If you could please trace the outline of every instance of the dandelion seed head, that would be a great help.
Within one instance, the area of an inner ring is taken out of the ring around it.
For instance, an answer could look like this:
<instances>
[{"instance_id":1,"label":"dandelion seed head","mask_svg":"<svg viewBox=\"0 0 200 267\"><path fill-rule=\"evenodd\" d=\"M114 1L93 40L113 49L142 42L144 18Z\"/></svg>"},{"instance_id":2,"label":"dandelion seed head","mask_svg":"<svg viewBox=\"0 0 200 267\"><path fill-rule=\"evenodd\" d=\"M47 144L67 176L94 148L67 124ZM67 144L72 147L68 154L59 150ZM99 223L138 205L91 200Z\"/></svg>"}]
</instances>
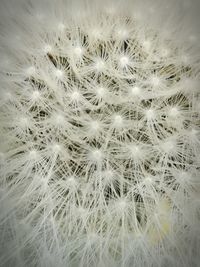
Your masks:
<instances>
[{"instance_id":1,"label":"dandelion seed head","mask_svg":"<svg viewBox=\"0 0 200 267\"><path fill-rule=\"evenodd\" d=\"M36 100L40 98L40 92L38 90L34 90L36 91L32 92L31 98L34 100Z\"/></svg>"},{"instance_id":2,"label":"dandelion seed head","mask_svg":"<svg viewBox=\"0 0 200 267\"><path fill-rule=\"evenodd\" d=\"M141 90L140 87L136 86L135 86L131 88L131 94L135 96L137 96L141 94Z\"/></svg>"},{"instance_id":3,"label":"dandelion seed head","mask_svg":"<svg viewBox=\"0 0 200 267\"><path fill-rule=\"evenodd\" d=\"M179 115L179 111L177 107L172 107L169 111L169 116L172 117L177 117Z\"/></svg>"},{"instance_id":4,"label":"dandelion seed head","mask_svg":"<svg viewBox=\"0 0 200 267\"><path fill-rule=\"evenodd\" d=\"M79 101L81 96L79 92L77 91L75 91L71 93L71 99L75 101Z\"/></svg>"},{"instance_id":5,"label":"dandelion seed head","mask_svg":"<svg viewBox=\"0 0 200 267\"><path fill-rule=\"evenodd\" d=\"M160 85L160 81L161 82L159 77L155 76L154 75L151 79L151 82L152 86L156 87Z\"/></svg>"},{"instance_id":6,"label":"dandelion seed head","mask_svg":"<svg viewBox=\"0 0 200 267\"><path fill-rule=\"evenodd\" d=\"M1 0L0 25L2 29L0 36L0 70L0 126L0 190L3 194L0 199L0 252L0 261L5 266L56 266L83 267L104 266L115 267L178 266L183 263L187 266L197 266L199 262L198 250L200 246L198 226L200 222L198 214L200 137L199 132L200 103L199 84L199 37L194 27L185 26L192 20L187 18L189 11L180 0L164 3L160 0L128 1L98 0L86 1L10 0ZM183 7L185 17L180 13Z\"/></svg>"},{"instance_id":7,"label":"dandelion seed head","mask_svg":"<svg viewBox=\"0 0 200 267\"><path fill-rule=\"evenodd\" d=\"M147 119L150 120L154 119L156 116L156 114L154 110L152 109L148 109L147 111L146 109L146 113L145 111Z\"/></svg>"},{"instance_id":8,"label":"dandelion seed head","mask_svg":"<svg viewBox=\"0 0 200 267\"><path fill-rule=\"evenodd\" d=\"M105 62L103 60L99 59L97 59L95 65L95 69L99 72L101 72L105 70Z\"/></svg>"},{"instance_id":9,"label":"dandelion seed head","mask_svg":"<svg viewBox=\"0 0 200 267\"><path fill-rule=\"evenodd\" d=\"M113 116L113 124L115 128L119 128L123 126L123 121L124 121L122 116L117 114Z\"/></svg>"},{"instance_id":10,"label":"dandelion seed head","mask_svg":"<svg viewBox=\"0 0 200 267\"><path fill-rule=\"evenodd\" d=\"M63 75L63 71L59 69L58 69L56 70L55 71L55 75L58 79L62 79L64 74Z\"/></svg>"},{"instance_id":11,"label":"dandelion seed head","mask_svg":"<svg viewBox=\"0 0 200 267\"><path fill-rule=\"evenodd\" d=\"M104 97L106 93L106 89L103 87L97 87L96 92L99 97Z\"/></svg>"},{"instance_id":12,"label":"dandelion seed head","mask_svg":"<svg viewBox=\"0 0 200 267\"><path fill-rule=\"evenodd\" d=\"M129 63L130 61L128 57L126 56L121 56L119 60L120 65L122 68L126 67Z\"/></svg>"},{"instance_id":13,"label":"dandelion seed head","mask_svg":"<svg viewBox=\"0 0 200 267\"><path fill-rule=\"evenodd\" d=\"M44 53L46 54L51 53L53 49L51 45L45 45L43 49Z\"/></svg>"},{"instance_id":14,"label":"dandelion seed head","mask_svg":"<svg viewBox=\"0 0 200 267\"><path fill-rule=\"evenodd\" d=\"M173 152L176 146L176 145L175 141L171 140L166 140L168 141L164 141L161 145L161 147L164 152L168 154L169 153Z\"/></svg>"},{"instance_id":15,"label":"dandelion seed head","mask_svg":"<svg viewBox=\"0 0 200 267\"><path fill-rule=\"evenodd\" d=\"M99 149L93 149L90 153L90 158L92 161L99 162L102 160L103 156L103 154L101 150Z\"/></svg>"},{"instance_id":16,"label":"dandelion seed head","mask_svg":"<svg viewBox=\"0 0 200 267\"><path fill-rule=\"evenodd\" d=\"M57 153L61 151L62 149L61 145L56 143L55 143L51 145L51 148L53 152Z\"/></svg>"},{"instance_id":17,"label":"dandelion seed head","mask_svg":"<svg viewBox=\"0 0 200 267\"><path fill-rule=\"evenodd\" d=\"M36 159L38 154L37 155L37 151L33 149L33 151L32 149L29 153L29 157L32 159Z\"/></svg>"},{"instance_id":18,"label":"dandelion seed head","mask_svg":"<svg viewBox=\"0 0 200 267\"><path fill-rule=\"evenodd\" d=\"M75 47L73 51L74 53L77 57L81 57L83 54L83 48L80 47L80 46L76 46L78 47Z\"/></svg>"}]
</instances>

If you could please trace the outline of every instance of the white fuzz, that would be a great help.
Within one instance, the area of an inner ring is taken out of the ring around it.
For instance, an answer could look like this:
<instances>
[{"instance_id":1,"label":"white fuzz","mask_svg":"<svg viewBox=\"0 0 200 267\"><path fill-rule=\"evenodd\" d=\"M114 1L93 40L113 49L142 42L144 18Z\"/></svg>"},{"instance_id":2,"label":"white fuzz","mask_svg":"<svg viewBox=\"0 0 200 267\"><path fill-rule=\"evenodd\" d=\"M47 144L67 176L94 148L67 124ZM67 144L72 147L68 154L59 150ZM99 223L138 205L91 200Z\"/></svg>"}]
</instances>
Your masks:
<instances>
[{"instance_id":1,"label":"white fuzz","mask_svg":"<svg viewBox=\"0 0 200 267\"><path fill-rule=\"evenodd\" d=\"M200 261L198 250L200 246L200 94L199 88L200 68L198 23L191 21L195 7L193 1L129 0L90 0L86 1L58 0L2 0L0 6L0 147L0 266L32 267L33 266L84 267L197 267Z\"/></svg>"}]
</instances>

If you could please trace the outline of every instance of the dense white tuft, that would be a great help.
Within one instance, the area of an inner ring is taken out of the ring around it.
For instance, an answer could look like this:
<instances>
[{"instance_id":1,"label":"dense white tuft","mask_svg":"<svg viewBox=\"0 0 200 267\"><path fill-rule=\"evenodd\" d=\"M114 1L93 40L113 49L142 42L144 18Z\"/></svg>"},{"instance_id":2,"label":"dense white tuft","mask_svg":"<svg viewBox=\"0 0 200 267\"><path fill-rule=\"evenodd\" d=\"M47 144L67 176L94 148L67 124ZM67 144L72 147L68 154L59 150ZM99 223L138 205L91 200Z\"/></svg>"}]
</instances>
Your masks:
<instances>
[{"instance_id":1,"label":"dense white tuft","mask_svg":"<svg viewBox=\"0 0 200 267\"><path fill-rule=\"evenodd\" d=\"M0 6L0 157L0 266L32 267L33 266L84 267L164 267L168 266L185 267L197 267L200 261L198 250L200 246L200 95L199 87L200 71L200 46L197 22L191 20L194 7L193 1L129 0L106 1L38 0L2 0Z\"/></svg>"}]
</instances>

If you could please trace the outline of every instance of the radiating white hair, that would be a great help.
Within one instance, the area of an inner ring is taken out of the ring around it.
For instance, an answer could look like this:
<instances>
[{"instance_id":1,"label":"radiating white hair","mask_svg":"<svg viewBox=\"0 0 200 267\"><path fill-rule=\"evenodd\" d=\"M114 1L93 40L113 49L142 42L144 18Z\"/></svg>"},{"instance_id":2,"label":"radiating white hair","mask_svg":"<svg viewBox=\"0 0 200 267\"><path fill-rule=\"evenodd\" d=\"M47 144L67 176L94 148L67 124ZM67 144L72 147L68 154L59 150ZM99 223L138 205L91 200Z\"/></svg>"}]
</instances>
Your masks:
<instances>
[{"instance_id":1,"label":"radiating white hair","mask_svg":"<svg viewBox=\"0 0 200 267\"><path fill-rule=\"evenodd\" d=\"M200 246L200 179L199 172L200 134L200 93L199 89L200 67L200 36L198 32L199 24L195 14L198 9L194 1L124 1L98 0L94 1L40 0L3 0L0 4L0 191L0 266L32 267L30 266L87 267L136 267L197 266L200 260L198 253Z\"/></svg>"}]
</instances>

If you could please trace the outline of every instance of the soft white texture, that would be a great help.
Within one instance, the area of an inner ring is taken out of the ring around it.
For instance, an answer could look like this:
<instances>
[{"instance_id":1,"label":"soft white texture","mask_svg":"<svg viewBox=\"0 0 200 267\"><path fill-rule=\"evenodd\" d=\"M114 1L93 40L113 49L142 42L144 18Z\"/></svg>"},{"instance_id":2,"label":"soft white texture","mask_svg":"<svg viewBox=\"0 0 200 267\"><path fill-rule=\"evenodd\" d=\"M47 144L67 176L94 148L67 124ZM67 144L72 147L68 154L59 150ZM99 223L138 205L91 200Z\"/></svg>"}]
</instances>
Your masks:
<instances>
[{"instance_id":1,"label":"soft white texture","mask_svg":"<svg viewBox=\"0 0 200 267\"><path fill-rule=\"evenodd\" d=\"M22 0L18 1L1 1L0 64L0 119L1 123L0 170L1 175L0 186L0 262L1 266L113 267L198 266L199 259L198 250L200 243L200 196L199 159L200 147L199 42L199 34L195 31L194 22L189 26L186 15L183 21L182 17L191 3L184 1L97 1L75 1Z\"/></svg>"}]
</instances>

